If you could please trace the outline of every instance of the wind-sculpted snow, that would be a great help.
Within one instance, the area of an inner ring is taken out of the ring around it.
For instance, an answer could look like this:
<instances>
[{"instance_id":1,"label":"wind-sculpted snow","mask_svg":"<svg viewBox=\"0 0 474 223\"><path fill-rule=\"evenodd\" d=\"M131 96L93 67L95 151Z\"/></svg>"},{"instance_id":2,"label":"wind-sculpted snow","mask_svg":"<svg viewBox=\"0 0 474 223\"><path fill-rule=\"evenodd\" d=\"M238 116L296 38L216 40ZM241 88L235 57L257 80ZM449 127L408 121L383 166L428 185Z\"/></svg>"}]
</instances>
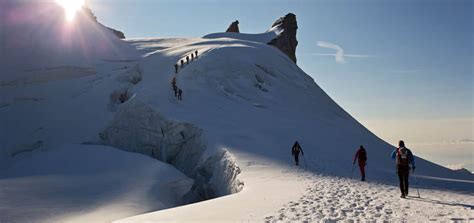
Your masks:
<instances>
[{"instance_id":1,"label":"wind-sculpted snow","mask_svg":"<svg viewBox=\"0 0 474 223\"><path fill-rule=\"evenodd\" d=\"M267 44L277 37L279 32L281 32L277 29L272 29L267 32L259 34L253 34L237 33L231 32L215 33L206 35L202 38L206 39L210 39L227 38L242 40L256 42Z\"/></svg>"},{"instance_id":2,"label":"wind-sculpted snow","mask_svg":"<svg viewBox=\"0 0 474 223\"><path fill-rule=\"evenodd\" d=\"M187 196L186 200L193 202L200 200L213 198L241 191L243 183L236 179L241 170L235 163L227 151L219 151L216 153L206 154L207 147L206 138L203 130L191 124L175 122L168 120L156 110L138 100L134 100L122 107L115 115L114 119L106 129L100 133L100 137L105 144L114 146L123 150L145 154L154 158L171 164L191 178L195 179L195 183L193 187L192 193Z\"/></svg>"}]
</instances>

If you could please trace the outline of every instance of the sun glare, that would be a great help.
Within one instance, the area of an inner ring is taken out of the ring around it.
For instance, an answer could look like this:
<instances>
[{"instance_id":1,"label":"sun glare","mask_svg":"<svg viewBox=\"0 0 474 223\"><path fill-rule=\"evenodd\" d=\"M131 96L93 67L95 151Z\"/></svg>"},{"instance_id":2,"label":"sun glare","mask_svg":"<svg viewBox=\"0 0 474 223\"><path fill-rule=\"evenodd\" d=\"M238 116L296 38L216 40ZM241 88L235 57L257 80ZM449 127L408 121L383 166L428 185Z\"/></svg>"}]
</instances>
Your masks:
<instances>
[{"instance_id":1,"label":"sun glare","mask_svg":"<svg viewBox=\"0 0 474 223\"><path fill-rule=\"evenodd\" d=\"M68 21L72 21L75 17L76 13L84 4L84 0L56 0L56 2L64 8L65 12L66 18Z\"/></svg>"}]
</instances>

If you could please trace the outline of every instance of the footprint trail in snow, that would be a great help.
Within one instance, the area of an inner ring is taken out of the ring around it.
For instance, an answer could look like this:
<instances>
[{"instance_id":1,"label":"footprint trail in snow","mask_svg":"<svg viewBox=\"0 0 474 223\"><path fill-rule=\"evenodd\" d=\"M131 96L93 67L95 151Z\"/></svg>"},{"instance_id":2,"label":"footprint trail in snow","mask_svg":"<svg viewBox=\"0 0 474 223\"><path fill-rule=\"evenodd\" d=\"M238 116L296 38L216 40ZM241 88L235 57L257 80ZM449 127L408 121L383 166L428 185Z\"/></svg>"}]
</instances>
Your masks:
<instances>
[{"instance_id":1,"label":"footprint trail in snow","mask_svg":"<svg viewBox=\"0 0 474 223\"><path fill-rule=\"evenodd\" d=\"M435 221L452 222L474 222L474 196L470 195L436 190L421 189L422 198L412 197L405 199L399 198L399 190L396 186L373 183L361 182L344 178L315 175L307 177L309 185L304 194L298 200L290 202L274 213L269 215L265 218L266 222L292 221L307 222L313 222L317 221L328 222L336 222L340 221L349 222L378 222L403 221L405 220L419 222ZM417 194L413 187L412 195Z\"/></svg>"}]
</instances>

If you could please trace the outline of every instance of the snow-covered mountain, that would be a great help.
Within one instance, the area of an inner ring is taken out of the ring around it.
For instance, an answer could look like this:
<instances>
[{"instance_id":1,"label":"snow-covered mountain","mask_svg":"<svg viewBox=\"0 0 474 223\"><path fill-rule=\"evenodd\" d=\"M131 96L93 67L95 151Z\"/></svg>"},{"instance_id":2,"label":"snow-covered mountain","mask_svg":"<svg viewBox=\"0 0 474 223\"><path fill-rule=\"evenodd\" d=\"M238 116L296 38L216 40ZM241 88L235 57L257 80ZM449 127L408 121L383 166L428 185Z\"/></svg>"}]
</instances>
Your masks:
<instances>
[{"instance_id":1,"label":"snow-covered mountain","mask_svg":"<svg viewBox=\"0 0 474 223\"><path fill-rule=\"evenodd\" d=\"M104 27L79 16L73 24L65 25L59 7L52 3L20 3L8 0L5 5L8 20L2 20L2 49L1 53L2 69L0 81L0 222L101 222L130 217L122 222L175 221L239 221L248 220L259 221L303 195L307 186L318 182L329 187L353 187L357 192L383 190L397 183L390 154L394 148L369 131L340 107L302 70L284 53L268 43L283 31L275 27L262 34L218 33L199 38L159 38L120 40ZM453 171L417 157L417 177L422 188L464 191L452 197L469 200L472 196L473 177ZM364 145L368 152L367 177L373 184L363 184L350 180L353 154L359 145ZM297 139L305 150L302 168L293 168L290 148ZM385 215L324 216L342 219L403 218L382 209ZM171 86L173 77L183 92L183 100L177 100ZM140 216L135 215L196 202L206 201ZM39 8L51 11L23 19L30 11L41 12ZM297 220L270 216L269 220ZM398 191L386 190L391 194L398 195ZM179 64L177 74L173 64ZM460 214L472 213L464 210Z\"/></svg>"},{"instance_id":2,"label":"snow-covered mountain","mask_svg":"<svg viewBox=\"0 0 474 223\"><path fill-rule=\"evenodd\" d=\"M1 32L0 56L2 68L2 85L11 82L26 82L33 81L29 72L62 66L78 66L85 67L90 66L98 60L124 60L139 56L134 54L134 49L118 40L110 30L89 17L87 13L81 12L77 14L77 18L73 21L65 21L63 8L53 1L45 1L35 0L31 1L15 0L5 0L1 3L1 18L0 22ZM20 71L27 73L22 75Z\"/></svg>"}]
</instances>

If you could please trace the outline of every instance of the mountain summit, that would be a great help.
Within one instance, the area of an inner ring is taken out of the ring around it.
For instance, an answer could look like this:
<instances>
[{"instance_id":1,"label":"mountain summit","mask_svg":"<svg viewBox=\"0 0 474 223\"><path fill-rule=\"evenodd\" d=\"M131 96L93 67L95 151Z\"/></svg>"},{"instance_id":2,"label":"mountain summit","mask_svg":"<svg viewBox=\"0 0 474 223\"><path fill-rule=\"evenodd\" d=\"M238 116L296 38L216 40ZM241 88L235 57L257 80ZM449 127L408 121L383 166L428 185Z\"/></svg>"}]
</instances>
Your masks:
<instances>
[{"instance_id":1,"label":"mountain summit","mask_svg":"<svg viewBox=\"0 0 474 223\"><path fill-rule=\"evenodd\" d=\"M239 21L237 20L231 23L231 24L226 31L227 32L231 32L240 33L239 28Z\"/></svg>"},{"instance_id":2,"label":"mountain summit","mask_svg":"<svg viewBox=\"0 0 474 223\"><path fill-rule=\"evenodd\" d=\"M297 24L296 15L292 13L289 13L283 17L279 18L278 20L273 23L272 28L277 27L283 31L277 37L268 43L278 48L288 56L292 61L296 63L297 61L295 53L296 53L296 48L298 44L296 37L296 33L298 28Z\"/></svg>"},{"instance_id":3,"label":"mountain summit","mask_svg":"<svg viewBox=\"0 0 474 223\"><path fill-rule=\"evenodd\" d=\"M296 49L298 42L296 36L298 27L296 17L294 13L289 13L286 15L278 19L273 23L271 27L266 33L271 33L275 34L274 36L266 35L266 38L258 38L258 40L251 38L251 40L255 40L259 42L266 43L275 47L279 49L291 59L295 63L297 62L296 55ZM239 28L239 21L233 21L226 31L228 33L240 33ZM210 37L209 35L205 37Z\"/></svg>"}]
</instances>

